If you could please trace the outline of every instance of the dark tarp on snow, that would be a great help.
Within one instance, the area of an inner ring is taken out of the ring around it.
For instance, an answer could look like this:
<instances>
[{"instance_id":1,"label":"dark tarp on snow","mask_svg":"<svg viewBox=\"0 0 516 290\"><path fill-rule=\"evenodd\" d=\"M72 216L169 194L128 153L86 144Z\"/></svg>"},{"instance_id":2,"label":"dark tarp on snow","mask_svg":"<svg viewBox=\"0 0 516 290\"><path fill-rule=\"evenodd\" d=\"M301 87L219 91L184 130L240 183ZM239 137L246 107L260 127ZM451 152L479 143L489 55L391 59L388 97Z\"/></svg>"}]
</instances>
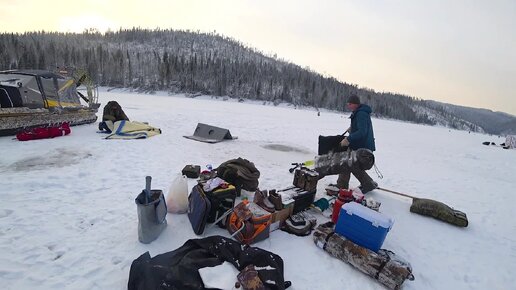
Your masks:
<instances>
[{"instance_id":1,"label":"dark tarp on snow","mask_svg":"<svg viewBox=\"0 0 516 290\"><path fill-rule=\"evenodd\" d=\"M184 290L205 289L202 279L198 271L200 268L217 266L226 261L232 264L241 272L248 264L256 266L259 278L268 289L277 290L285 289L283 261L280 256L256 247L245 247L236 241L220 236L212 236L201 239L191 239L178 249L151 258L148 251L132 262L128 284L128 290L159 289Z\"/></svg>"},{"instance_id":2,"label":"dark tarp on snow","mask_svg":"<svg viewBox=\"0 0 516 290\"><path fill-rule=\"evenodd\" d=\"M194 140L202 142L211 143L215 143L220 142L224 140L229 140L236 139L236 137L233 137L228 129L222 128L201 123L198 124L192 136L183 136L183 137Z\"/></svg>"}]
</instances>

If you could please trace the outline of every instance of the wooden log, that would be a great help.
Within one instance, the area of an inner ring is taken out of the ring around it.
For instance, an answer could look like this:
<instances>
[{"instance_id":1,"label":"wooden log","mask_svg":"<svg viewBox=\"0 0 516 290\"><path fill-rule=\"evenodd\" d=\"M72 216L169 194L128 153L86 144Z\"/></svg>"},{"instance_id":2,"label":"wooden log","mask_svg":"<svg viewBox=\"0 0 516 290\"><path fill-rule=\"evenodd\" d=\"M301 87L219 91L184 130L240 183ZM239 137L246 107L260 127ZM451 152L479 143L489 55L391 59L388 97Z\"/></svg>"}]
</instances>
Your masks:
<instances>
[{"instance_id":1,"label":"wooden log","mask_svg":"<svg viewBox=\"0 0 516 290\"><path fill-rule=\"evenodd\" d=\"M318 226L313 235L314 242L316 245L335 257L350 264L362 272L373 278L389 289L399 289L406 279L414 280L410 264L402 259L392 252L387 250L381 249L377 253L363 247L357 245L334 232L334 224L330 222Z\"/></svg>"}]
</instances>

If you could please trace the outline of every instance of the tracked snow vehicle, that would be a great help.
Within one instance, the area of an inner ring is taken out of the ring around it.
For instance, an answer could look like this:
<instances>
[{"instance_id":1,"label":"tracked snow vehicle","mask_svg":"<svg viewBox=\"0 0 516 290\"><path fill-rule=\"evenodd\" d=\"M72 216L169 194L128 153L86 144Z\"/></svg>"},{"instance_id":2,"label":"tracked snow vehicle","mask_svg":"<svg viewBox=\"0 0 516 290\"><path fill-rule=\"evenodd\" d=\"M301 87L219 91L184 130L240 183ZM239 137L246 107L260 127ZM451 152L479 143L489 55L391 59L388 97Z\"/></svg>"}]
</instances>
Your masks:
<instances>
[{"instance_id":1,"label":"tracked snow vehicle","mask_svg":"<svg viewBox=\"0 0 516 290\"><path fill-rule=\"evenodd\" d=\"M43 70L11 70L9 71L0 71L0 136L13 135L23 129L60 123L67 122L71 125L76 125L92 123L97 120L96 114L100 105L98 101L98 89L86 72L78 70L54 72Z\"/></svg>"}]
</instances>

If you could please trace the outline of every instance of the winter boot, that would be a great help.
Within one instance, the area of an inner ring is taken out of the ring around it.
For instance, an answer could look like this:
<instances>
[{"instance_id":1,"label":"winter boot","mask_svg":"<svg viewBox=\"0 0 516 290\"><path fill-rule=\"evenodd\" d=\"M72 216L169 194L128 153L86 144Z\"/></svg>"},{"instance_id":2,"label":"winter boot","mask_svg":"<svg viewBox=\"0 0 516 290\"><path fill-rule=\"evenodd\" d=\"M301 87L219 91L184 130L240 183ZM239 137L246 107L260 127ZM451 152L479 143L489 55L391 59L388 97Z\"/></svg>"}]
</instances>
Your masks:
<instances>
[{"instance_id":1,"label":"winter boot","mask_svg":"<svg viewBox=\"0 0 516 290\"><path fill-rule=\"evenodd\" d=\"M254 197L253 202L257 204L261 207L267 211L272 213L275 211L275 207L268 198L267 195L267 190L261 191L258 189L256 189Z\"/></svg>"},{"instance_id":2,"label":"winter boot","mask_svg":"<svg viewBox=\"0 0 516 290\"><path fill-rule=\"evenodd\" d=\"M332 196L337 196L339 192L339 186L338 188L336 184L329 184L325 189L327 195Z\"/></svg>"},{"instance_id":3,"label":"winter boot","mask_svg":"<svg viewBox=\"0 0 516 290\"><path fill-rule=\"evenodd\" d=\"M269 195L268 198L274 206L275 210L277 210L278 211L283 209L283 205L281 196L277 193L275 189L269 191Z\"/></svg>"},{"instance_id":4,"label":"winter boot","mask_svg":"<svg viewBox=\"0 0 516 290\"><path fill-rule=\"evenodd\" d=\"M374 181L372 181L364 185L360 185L359 188L363 194L364 194L373 190L377 188L378 188L378 183Z\"/></svg>"}]
</instances>

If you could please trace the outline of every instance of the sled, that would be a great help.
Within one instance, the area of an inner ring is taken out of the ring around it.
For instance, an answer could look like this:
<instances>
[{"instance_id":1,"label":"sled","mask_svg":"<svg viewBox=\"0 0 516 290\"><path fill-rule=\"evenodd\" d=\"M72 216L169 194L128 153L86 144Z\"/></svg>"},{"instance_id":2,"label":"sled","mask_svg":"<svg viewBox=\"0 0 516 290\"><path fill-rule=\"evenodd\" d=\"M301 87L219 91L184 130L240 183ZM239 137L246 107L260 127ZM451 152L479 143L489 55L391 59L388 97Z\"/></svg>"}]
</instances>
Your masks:
<instances>
[{"instance_id":1,"label":"sled","mask_svg":"<svg viewBox=\"0 0 516 290\"><path fill-rule=\"evenodd\" d=\"M400 289L405 280L414 280L411 265L398 256L394 252L384 249L380 249L377 253L356 244L342 236L334 232L334 224L331 222L317 226L313 236L314 243L320 248L327 252L334 257L350 264L363 273L371 277L389 289Z\"/></svg>"}]
</instances>

